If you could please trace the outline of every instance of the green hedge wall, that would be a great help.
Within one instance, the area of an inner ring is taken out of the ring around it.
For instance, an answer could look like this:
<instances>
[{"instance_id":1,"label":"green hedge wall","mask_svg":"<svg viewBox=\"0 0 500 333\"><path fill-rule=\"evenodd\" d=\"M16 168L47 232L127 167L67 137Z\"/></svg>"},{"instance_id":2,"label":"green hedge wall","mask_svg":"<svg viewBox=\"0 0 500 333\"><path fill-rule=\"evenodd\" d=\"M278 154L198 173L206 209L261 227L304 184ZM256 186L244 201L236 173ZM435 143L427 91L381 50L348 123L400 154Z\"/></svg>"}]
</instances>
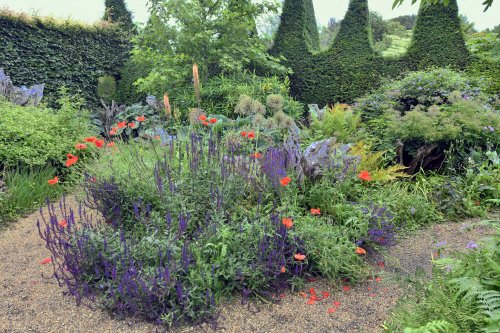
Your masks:
<instances>
[{"instance_id":1,"label":"green hedge wall","mask_svg":"<svg viewBox=\"0 0 500 333\"><path fill-rule=\"evenodd\" d=\"M385 58L373 51L369 19L368 0L351 0L345 17L341 25L339 33L330 48L316 53L317 45L311 26L316 24L311 0L285 0L280 25L277 32L274 46L270 51L272 55L281 56L287 59L285 63L292 68L293 73L290 77L291 85L291 93L301 101L306 103L329 104L336 102L353 102L355 98L362 96L377 88L383 78L396 78L411 70L419 70L431 67L443 67L448 66L459 69L467 69L473 62L465 44L459 18L456 0L451 0L448 6L440 4L421 7L414 29L412 42L407 53L399 58ZM476 65L474 69L485 68L485 65Z\"/></svg>"},{"instance_id":2,"label":"green hedge wall","mask_svg":"<svg viewBox=\"0 0 500 333\"><path fill-rule=\"evenodd\" d=\"M99 102L96 92L97 78L105 74L111 75L118 78L120 70L128 58L131 47L129 40L129 35L117 27L109 25L97 26L87 26L66 22L60 22L48 19L32 18L7 12L0 12L0 65L11 78L16 85L29 85L37 83L45 83L45 100L52 104L56 100L58 87L65 86L73 93L80 93L89 105L94 105Z\"/></svg>"}]
</instances>

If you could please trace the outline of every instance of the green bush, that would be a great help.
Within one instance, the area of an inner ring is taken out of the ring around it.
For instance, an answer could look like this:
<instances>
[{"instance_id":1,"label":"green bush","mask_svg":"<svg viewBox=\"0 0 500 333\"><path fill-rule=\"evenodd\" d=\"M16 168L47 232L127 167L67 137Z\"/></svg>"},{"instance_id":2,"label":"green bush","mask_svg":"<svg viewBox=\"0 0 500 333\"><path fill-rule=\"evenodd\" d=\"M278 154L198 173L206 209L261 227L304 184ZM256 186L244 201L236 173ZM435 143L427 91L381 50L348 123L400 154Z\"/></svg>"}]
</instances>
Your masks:
<instances>
[{"instance_id":1,"label":"green bush","mask_svg":"<svg viewBox=\"0 0 500 333\"><path fill-rule=\"evenodd\" d=\"M87 26L67 21L60 22L50 18L28 17L0 10L0 65L9 73L15 85L45 84L45 95L52 106L58 98L57 90L64 85L72 91L80 93L90 105L100 105L96 94L97 78L106 74L117 77L121 68L127 59L131 45L129 41L130 36L116 26L107 24Z\"/></svg>"},{"instance_id":2,"label":"green bush","mask_svg":"<svg viewBox=\"0 0 500 333\"><path fill-rule=\"evenodd\" d=\"M50 165L61 167L66 158L66 154L74 151L75 144L86 135L91 133L88 113L80 108L80 103L67 97L60 98L61 105L60 109L40 108L30 106L24 107L14 105L9 102L0 100L0 108L2 116L0 120L0 163L1 167L10 166L24 166L28 167Z\"/></svg>"}]
</instances>

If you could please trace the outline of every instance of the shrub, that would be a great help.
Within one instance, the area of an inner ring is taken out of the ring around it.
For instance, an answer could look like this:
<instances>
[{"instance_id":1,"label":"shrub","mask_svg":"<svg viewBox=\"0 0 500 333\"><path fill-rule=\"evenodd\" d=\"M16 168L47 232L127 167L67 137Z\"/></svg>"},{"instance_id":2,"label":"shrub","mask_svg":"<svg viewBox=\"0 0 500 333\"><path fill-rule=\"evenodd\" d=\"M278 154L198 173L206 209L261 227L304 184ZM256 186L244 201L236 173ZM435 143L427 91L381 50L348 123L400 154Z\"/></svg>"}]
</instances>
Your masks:
<instances>
[{"instance_id":1,"label":"shrub","mask_svg":"<svg viewBox=\"0 0 500 333\"><path fill-rule=\"evenodd\" d=\"M111 102L114 98L116 94L116 80L111 76L107 75L98 78L97 91L97 95L103 100L107 103Z\"/></svg>"},{"instance_id":2,"label":"shrub","mask_svg":"<svg viewBox=\"0 0 500 333\"><path fill-rule=\"evenodd\" d=\"M31 106L23 107L14 105L9 102L0 100L0 107L2 114L0 121L0 160L2 166L39 166L48 165L60 166L68 152L72 151L79 138L91 133L87 111L80 109L80 103L66 96L60 100L61 104L60 109L38 108Z\"/></svg>"}]
</instances>

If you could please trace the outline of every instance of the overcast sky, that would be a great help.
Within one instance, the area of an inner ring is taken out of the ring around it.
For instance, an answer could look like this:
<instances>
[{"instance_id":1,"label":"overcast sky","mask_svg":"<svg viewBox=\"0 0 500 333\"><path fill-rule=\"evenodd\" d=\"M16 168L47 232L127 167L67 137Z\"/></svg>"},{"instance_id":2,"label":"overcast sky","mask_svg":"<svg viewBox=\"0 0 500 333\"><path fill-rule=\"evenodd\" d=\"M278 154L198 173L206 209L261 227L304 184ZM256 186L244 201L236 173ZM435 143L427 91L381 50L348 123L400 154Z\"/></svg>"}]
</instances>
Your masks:
<instances>
[{"instance_id":1,"label":"overcast sky","mask_svg":"<svg viewBox=\"0 0 500 333\"><path fill-rule=\"evenodd\" d=\"M19 11L31 13L36 12L40 15L45 16L50 15L61 18L71 18L91 23L97 20L102 16L104 9L104 0L0 0L0 7L7 7L15 11ZM458 0L461 13L466 15L470 21L475 22L477 28L481 30L487 28L491 28L500 23L500 0L495 0L493 5L487 12L483 12L482 0ZM315 8L316 17L320 24L325 25L331 16L340 21L346 12L349 0L313 0ZM381 13L383 17L387 19L402 15L412 14L416 14L418 10L418 5L410 5L411 0L406 0L404 5L392 11L392 4L393 0L369 0L370 9ZM148 18L146 0L126 0L128 7L133 13L134 17L134 21L144 23Z\"/></svg>"}]
</instances>

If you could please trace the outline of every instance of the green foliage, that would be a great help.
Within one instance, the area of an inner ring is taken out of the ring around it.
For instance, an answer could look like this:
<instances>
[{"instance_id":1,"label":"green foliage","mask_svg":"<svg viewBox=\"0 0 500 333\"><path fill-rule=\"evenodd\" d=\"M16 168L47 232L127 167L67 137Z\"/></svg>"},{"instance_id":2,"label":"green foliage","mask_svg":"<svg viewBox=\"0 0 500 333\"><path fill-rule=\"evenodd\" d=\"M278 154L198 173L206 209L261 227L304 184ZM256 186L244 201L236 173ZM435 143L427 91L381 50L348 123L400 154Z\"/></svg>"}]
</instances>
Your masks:
<instances>
[{"instance_id":1,"label":"green foliage","mask_svg":"<svg viewBox=\"0 0 500 333\"><path fill-rule=\"evenodd\" d=\"M103 18L103 20L118 24L125 29L130 31L134 29L134 25L132 21L132 15L130 11L128 11L124 0L105 0L105 12Z\"/></svg>"},{"instance_id":2,"label":"green foliage","mask_svg":"<svg viewBox=\"0 0 500 333\"><path fill-rule=\"evenodd\" d=\"M97 94L104 102L109 103L114 99L116 92L116 81L114 77L107 75L98 78L97 93Z\"/></svg>"},{"instance_id":3,"label":"green foliage","mask_svg":"<svg viewBox=\"0 0 500 333\"><path fill-rule=\"evenodd\" d=\"M60 99L61 107L57 110L46 108L26 107L16 106L8 102L0 100L0 110L2 110L2 117L0 117L0 160L2 166L43 166L49 164L60 166L65 159L67 153L74 151L74 147L78 140L90 133L88 113L81 109L81 101L71 99L63 92L64 97Z\"/></svg>"},{"instance_id":4,"label":"green foliage","mask_svg":"<svg viewBox=\"0 0 500 333\"><path fill-rule=\"evenodd\" d=\"M500 238L498 234L482 242L477 249L471 242L465 253L456 253L450 258L444 258L436 261L432 280L426 288L419 288L417 295L400 302L392 316L390 323L385 325L387 332L399 332L406 327L403 332L495 332L499 330L500 314L500 286L498 282L500 277L500 268L498 264L500 257Z\"/></svg>"},{"instance_id":5,"label":"green foliage","mask_svg":"<svg viewBox=\"0 0 500 333\"><path fill-rule=\"evenodd\" d=\"M465 44L455 0L446 7L441 4L422 7L414 29L413 38L407 52L399 58L385 59L373 51L372 39L367 0L351 0L338 34L329 49L316 53L315 38L309 38L310 32L312 7L310 1L287 0L284 4L280 25L271 54L286 58L285 64L291 67L294 72L290 76L292 94L304 103L332 104L336 102L350 102L379 86L382 77L397 77L408 70L423 69L432 66L464 68L471 60ZM392 51L387 55L392 55L400 52Z\"/></svg>"},{"instance_id":6,"label":"green foliage","mask_svg":"<svg viewBox=\"0 0 500 333\"><path fill-rule=\"evenodd\" d=\"M52 19L43 19L36 17L28 18L21 15L17 16L8 12L0 12L0 67L4 67L16 85L27 85L45 83L45 95L53 106L58 98L57 91L60 87L65 86L73 92L78 93L90 104L97 105L98 99L95 92L98 78L106 74L116 77L127 58L130 49L129 36L116 26L104 25L86 26L73 23L69 21L59 22Z\"/></svg>"},{"instance_id":7,"label":"green foliage","mask_svg":"<svg viewBox=\"0 0 500 333\"><path fill-rule=\"evenodd\" d=\"M486 58L477 58L475 57L471 63L466 69L466 73L472 77L479 78L483 80L485 85L484 92L493 95L498 95L500 88L500 61L496 61Z\"/></svg>"},{"instance_id":8,"label":"green foliage","mask_svg":"<svg viewBox=\"0 0 500 333\"><path fill-rule=\"evenodd\" d=\"M53 199L59 196L62 191L61 185L50 186L47 182L48 179L52 179L55 175L54 167L45 167L26 168L3 171L3 180L6 187L0 190L0 227L13 220L21 215L29 212L43 205L46 199ZM0 177L0 183L3 181Z\"/></svg>"},{"instance_id":9,"label":"green foliage","mask_svg":"<svg viewBox=\"0 0 500 333\"><path fill-rule=\"evenodd\" d=\"M201 83L219 74L240 72L249 67L260 68L272 73L282 74L286 72L286 68L278 64L276 60L267 54L264 43L259 39L256 33L255 20L258 16L275 10L275 3L268 1L257 4L247 1L197 1L157 0L151 2L151 17L144 31L136 38L133 59L148 59L150 71L144 73L136 83L139 91L157 96L167 92L172 96L176 96L179 90L190 86L193 64L198 64Z\"/></svg>"},{"instance_id":10,"label":"green foliage","mask_svg":"<svg viewBox=\"0 0 500 333\"><path fill-rule=\"evenodd\" d=\"M467 37L467 46L471 53L481 58L491 59L492 60L498 62L500 61L500 33L477 32Z\"/></svg>"},{"instance_id":11,"label":"green foliage","mask_svg":"<svg viewBox=\"0 0 500 333\"><path fill-rule=\"evenodd\" d=\"M346 105L338 104L337 105L323 109L318 112L312 110L311 115L312 119L309 128L304 128L301 133L303 143L307 146L313 142L335 137L338 142L352 142L360 124L360 118L359 114L355 113L352 108Z\"/></svg>"}]
</instances>

